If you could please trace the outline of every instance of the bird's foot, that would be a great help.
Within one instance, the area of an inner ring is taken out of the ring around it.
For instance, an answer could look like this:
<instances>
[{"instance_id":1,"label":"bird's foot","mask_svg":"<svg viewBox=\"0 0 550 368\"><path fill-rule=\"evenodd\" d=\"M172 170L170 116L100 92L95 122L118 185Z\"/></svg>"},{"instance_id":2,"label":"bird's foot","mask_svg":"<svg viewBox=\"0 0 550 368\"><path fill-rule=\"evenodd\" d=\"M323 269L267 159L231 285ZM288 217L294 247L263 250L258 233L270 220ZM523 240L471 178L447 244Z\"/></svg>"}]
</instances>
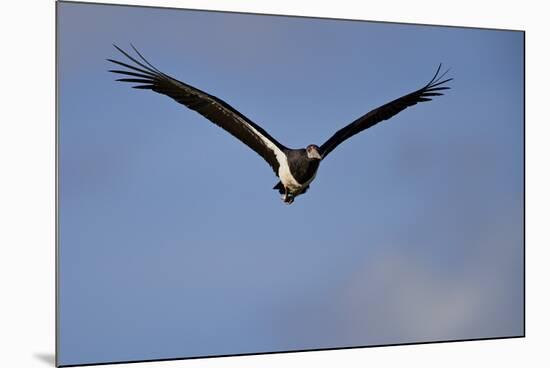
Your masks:
<instances>
[{"instance_id":1,"label":"bird's foot","mask_svg":"<svg viewBox=\"0 0 550 368\"><path fill-rule=\"evenodd\" d=\"M294 201L294 196L293 194L289 192L288 188L287 188L283 186L284 192L285 193L281 193L282 191L279 192L282 194L281 199L282 199L284 203L289 205L293 203Z\"/></svg>"},{"instance_id":2,"label":"bird's foot","mask_svg":"<svg viewBox=\"0 0 550 368\"><path fill-rule=\"evenodd\" d=\"M282 198L283 202L288 205L292 204L294 201L294 196L291 195L287 193L288 194L283 195Z\"/></svg>"}]
</instances>

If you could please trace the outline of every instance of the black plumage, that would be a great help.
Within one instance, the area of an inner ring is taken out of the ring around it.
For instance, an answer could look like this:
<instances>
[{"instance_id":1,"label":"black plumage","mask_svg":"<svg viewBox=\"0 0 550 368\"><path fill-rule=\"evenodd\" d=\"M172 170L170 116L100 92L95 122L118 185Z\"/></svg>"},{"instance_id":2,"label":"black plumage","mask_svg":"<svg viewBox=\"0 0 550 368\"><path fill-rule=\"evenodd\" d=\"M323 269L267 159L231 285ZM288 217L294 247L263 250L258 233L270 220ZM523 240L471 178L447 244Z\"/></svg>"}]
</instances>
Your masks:
<instances>
[{"instance_id":1,"label":"black plumage","mask_svg":"<svg viewBox=\"0 0 550 368\"><path fill-rule=\"evenodd\" d=\"M151 64L132 46L138 58L132 56L115 45L116 49L129 59L134 65L111 59L107 60L125 68L110 70L110 72L127 76L116 81L133 83L136 89L148 89L167 96L195 111L222 128L263 157L280 179L274 188L282 194L284 202L289 204L293 202L295 197L306 192L315 176L321 161L341 143L356 134L380 122L388 119L405 109L420 102L430 101L433 97L442 95L442 91L450 88L443 85L453 78L443 79L447 72L440 75L441 63L433 78L423 87L369 112L338 131L321 146L312 145L299 149L290 149L280 143L259 126L222 100L186 83L179 81L163 73Z\"/></svg>"},{"instance_id":2,"label":"black plumage","mask_svg":"<svg viewBox=\"0 0 550 368\"><path fill-rule=\"evenodd\" d=\"M260 133L276 145L281 150L287 149L261 128L225 102L198 89L175 79L161 72L145 60L138 50L131 46L144 63L139 61L114 44L118 50L141 68L135 67L119 61L106 59L111 62L138 72L131 72L127 70L110 70L110 72L132 76L137 78L121 78L116 81L138 83L132 88L143 89L149 89L167 96L197 112L225 130L254 150L265 159L277 175L279 164L273 151L269 149L254 131L255 130Z\"/></svg>"},{"instance_id":3,"label":"black plumage","mask_svg":"<svg viewBox=\"0 0 550 368\"><path fill-rule=\"evenodd\" d=\"M442 85L452 80L452 78L441 80L448 71L439 76L441 68L440 64L433 78L423 87L413 92L392 101L369 112L354 121L338 131L321 146L321 151L323 158L327 155L337 146L344 141L356 134L394 116L408 107L415 105L420 102L432 101L432 97L443 95L441 91L451 88Z\"/></svg>"},{"instance_id":4,"label":"black plumage","mask_svg":"<svg viewBox=\"0 0 550 368\"><path fill-rule=\"evenodd\" d=\"M287 158L290 170L294 177L298 182L302 184L307 182L307 181L314 176L320 164L320 160L314 159L308 159L306 149L300 149L296 150L287 150Z\"/></svg>"}]
</instances>

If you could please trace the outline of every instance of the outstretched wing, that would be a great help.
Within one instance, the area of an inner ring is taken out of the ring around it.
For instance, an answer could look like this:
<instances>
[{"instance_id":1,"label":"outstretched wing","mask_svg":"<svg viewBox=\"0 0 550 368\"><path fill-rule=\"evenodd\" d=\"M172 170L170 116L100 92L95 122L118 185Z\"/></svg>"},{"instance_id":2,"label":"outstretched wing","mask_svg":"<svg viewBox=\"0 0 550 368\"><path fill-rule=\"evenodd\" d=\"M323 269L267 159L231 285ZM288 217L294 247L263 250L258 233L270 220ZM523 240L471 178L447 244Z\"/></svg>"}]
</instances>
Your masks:
<instances>
[{"instance_id":1,"label":"outstretched wing","mask_svg":"<svg viewBox=\"0 0 550 368\"><path fill-rule=\"evenodd\" d=\"M441 63L434 76L430 82L423 87L416 91L399 98L375 109L362 116L338 131L320 147L321 154L323 158L325 157L341 143L356 134L380 122L390 118L407 108L420 102L429 101L435 96L442 95L441 91L451 88L442 85L452 80L452 78L441 80L448 71L440 75Z\"/></svg>"},{"instance_id":2,"label":"outstretched wing","mask_svg":"<svg viewBox=\"0 0 550 368\"><path fill-rule=\"evenodd\" d=\"M114 47L129 59L134 65L111 59L107 60L127 69L121 70L109 70L110 72L125 75L131 78L121 78L116 81L135 83L133 88L144 89L149 89L169 97L202 115L215 124L219 126L255 151L267 161L277 176L279 166L285 156L284 152L287 148L278 142L263 129L225 102L192 86L177 80L161 72L147 61L132 44L132 47L141 61L133 57L114 44Z\"/></svg>"}]
</instances>

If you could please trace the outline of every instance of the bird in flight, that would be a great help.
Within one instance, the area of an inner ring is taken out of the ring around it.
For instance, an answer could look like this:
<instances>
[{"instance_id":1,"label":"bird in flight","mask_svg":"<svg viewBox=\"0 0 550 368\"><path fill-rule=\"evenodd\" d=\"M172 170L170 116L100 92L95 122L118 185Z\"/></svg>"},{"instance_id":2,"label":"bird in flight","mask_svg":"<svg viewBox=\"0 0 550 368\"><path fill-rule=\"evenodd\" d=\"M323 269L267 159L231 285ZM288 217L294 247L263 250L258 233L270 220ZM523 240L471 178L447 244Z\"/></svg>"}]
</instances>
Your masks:
<instances>
[{"instance_id":1,"label":"bird in flight","mask_svg":"<svg viewBox=\"0 0 550 368\"><path fill-rule=\"evenodd\" d=\"M116 81L134 83L133 88L148 89L167 96L197 112L232 135L260 155L271 167L280 180L273 188L279 191L285 204L291 204L297 196L305 193L314 179L321 161L340 144L356 134L392 117L407 108L421 102L430 101L433 97L442 95L442 91L451 88L444 85L453 78L443 79L448 70L440 75L441 63L432 79L420 89L396 99L365 114L341 129L320 146L311 144L304 148L294 149L286 147L270 135L262 128L224 101L199 89L165 74L148 62L135 47L130 45L136 54L135 58L114 44L115 48L128 58L127 63L111 59L106 60L125 68L108 71L126 76Z\"/></svg>"}]
</instances>

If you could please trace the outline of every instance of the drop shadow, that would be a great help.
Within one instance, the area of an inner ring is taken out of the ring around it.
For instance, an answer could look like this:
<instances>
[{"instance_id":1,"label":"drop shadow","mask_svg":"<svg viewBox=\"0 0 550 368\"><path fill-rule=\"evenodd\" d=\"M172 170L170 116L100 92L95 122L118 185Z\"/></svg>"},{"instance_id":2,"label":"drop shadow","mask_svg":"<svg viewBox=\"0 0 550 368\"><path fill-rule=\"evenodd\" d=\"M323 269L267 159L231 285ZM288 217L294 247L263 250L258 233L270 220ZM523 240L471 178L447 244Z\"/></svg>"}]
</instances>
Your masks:
<instances>
[{"instance_id":1,"label":"drop shadow","mask_svg":"<svg viewBox=\"0 0 550 368\"><path fill-rule=\"evenodd\" d=\"M36 359L41 361L51 366L55 367L55 355L50 353L34 353L33 355Z\"/></svg>"}]
</instances>

